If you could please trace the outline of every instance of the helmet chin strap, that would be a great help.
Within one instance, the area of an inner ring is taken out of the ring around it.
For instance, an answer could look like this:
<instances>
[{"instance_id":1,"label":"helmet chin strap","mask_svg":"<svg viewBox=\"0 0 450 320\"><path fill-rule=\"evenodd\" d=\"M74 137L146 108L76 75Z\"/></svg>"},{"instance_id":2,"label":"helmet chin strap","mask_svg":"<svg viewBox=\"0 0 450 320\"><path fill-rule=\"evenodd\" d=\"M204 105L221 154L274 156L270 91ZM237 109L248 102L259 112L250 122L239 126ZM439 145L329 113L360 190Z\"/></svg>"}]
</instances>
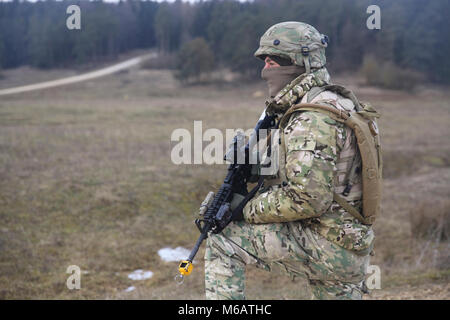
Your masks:
<instances>
[{"instance_id":1,"label":"helmet chin strap","mask_svg":"<svg viewBox=\"0 0 450 320\"><path fill-rule=\"evenodd\" d=\"M305 69L305 71L308 75L311 71L311 69L309 60L309 56L303 56L303 62Z\"/></svg>"},{"instance_id":2,"label":"helmet chin strap","mask_svg":"<svg viewBox=\"0 0 450 320\"><path fill-rule=\"evenodd\" d=\"M311 68L309 58L310 48L307 46L302 46L301 51L303 64L305 68L306 73L308 74L311 72Z\"/></svg>"}]
</instances>

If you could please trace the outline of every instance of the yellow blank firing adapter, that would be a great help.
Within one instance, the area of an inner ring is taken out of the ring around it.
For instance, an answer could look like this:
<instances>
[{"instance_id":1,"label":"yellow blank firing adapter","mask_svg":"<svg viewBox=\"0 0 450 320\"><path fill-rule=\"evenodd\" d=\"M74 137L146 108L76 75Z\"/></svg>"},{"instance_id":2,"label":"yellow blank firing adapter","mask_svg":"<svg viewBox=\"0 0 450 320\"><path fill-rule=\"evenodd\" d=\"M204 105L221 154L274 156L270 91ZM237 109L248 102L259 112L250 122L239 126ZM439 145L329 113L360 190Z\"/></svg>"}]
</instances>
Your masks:
<instances>
[{"instance_id":1,"label":"yellow blank firing adapter","mask_svg":"<svg viewBox=\"0 0 450 320\"><path fill-rule=\"evenodd\" d=\"M185 260L180 262L179 269L180 274L184 276L188 275L192 272L193 268L192 262L188 261L189 260Z\"/></svg>"}]
</instances>

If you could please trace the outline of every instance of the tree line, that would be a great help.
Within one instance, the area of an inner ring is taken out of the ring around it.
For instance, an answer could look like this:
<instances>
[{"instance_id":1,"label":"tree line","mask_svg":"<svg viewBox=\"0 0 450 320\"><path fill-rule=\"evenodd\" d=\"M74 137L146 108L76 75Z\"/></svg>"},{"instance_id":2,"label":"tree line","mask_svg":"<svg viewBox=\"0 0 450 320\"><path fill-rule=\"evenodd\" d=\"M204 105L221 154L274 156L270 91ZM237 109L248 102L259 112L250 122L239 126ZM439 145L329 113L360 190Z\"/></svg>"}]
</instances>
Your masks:
<instances>
[{"instance_id":1,"label":"tree line","mask_svg":"<svg viewBox=\"0 0 450 320\"><path fill-rule=\"evenodd\" d=\"M197 55L190 41L196 41L212 53L215 67L228 67L235 71L250 75L257 74L261 65L252 55L258 46L260 36L273 24L284 21L301 21L314 25L320 32L329 35L330 44L327 50L328 64L331 71L357 70L367 56L375 57L376 61L414 70L425 75L427 80L443 83L450 83L450 23L446 15L450 10L450 2L446 0L425 1L419 0L321 0L257 0L246 2L227 0L198 1L193 3L179 1L163 2L128 0L115 3L96 1L41 1L33 3L15 0L0 3L0 68L11 68L26 65L42 68L65 67L98 61L135 49L154 48L165 54L179 53L181 48L190 48L189 55ZM76 3L81 9L81 30L70 30L66 27L67 7ZM374 3L381 8L381 30L371 30L366 27L368 15L366 8Z\"/></svg>"}]
</instances>

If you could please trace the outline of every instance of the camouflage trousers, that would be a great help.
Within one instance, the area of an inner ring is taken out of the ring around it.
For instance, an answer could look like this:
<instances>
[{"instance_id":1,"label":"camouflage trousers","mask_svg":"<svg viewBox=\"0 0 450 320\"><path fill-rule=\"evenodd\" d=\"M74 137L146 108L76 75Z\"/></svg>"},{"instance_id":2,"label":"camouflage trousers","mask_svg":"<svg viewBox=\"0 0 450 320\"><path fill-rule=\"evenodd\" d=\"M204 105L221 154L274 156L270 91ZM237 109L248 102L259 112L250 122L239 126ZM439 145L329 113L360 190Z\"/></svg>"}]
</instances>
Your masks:
<instances>
[{"instance_id":1,"label":"camouflage trousers","mask_svg":"<svg viewBox=\"0 0 450 320\"><path fill-rule=\"evenodd\" d=\"M205 255L205 286L207 299L245 299L245 266L251 264L269 271L277 269L290 276L301 277L308 280L309 288L305 288L308 292L312 299L361 299L364 279L370 256L366 255L358 255L353 252L340 247L327 240L323 237L304 227L299 222L264 224L250 224L242 221L232 223L219 234L210 234L207 240L207 245Z\"/></svg>"}]
</instances>

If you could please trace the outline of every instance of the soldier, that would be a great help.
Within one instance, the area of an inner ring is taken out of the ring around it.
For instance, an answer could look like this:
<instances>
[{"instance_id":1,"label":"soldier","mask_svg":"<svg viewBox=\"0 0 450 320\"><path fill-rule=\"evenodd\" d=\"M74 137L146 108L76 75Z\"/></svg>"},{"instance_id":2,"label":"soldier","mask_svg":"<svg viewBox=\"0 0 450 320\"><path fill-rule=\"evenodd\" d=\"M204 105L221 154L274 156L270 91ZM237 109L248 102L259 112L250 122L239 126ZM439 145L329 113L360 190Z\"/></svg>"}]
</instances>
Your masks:
<instances>
[{"instance_id":1,"label":"soldier","mask_svg":"<svg viewBox=\"0 0 450 320\"><path fill-rule=\"evenodd\" d=\"M311 110L287 111L294 105L300 103L322 104L337 110L352 112L360 105L356 97L343 87L330 85L330 77L326 68L325 50L329 39L310 25L299 22L285 22L274 25L264 33L255 56L266 62L261 75L268 83L270 98L267 103L266 113L277 114L281 140L279 159L280 165L276 176L267 176L261 189L245 207L240 218L235 219L220 234L209 234L205 256L205 286L207 299L245 299L245 265L252 264L269 271L278 269L291 276L307 279L312 299L362 299L366 271L375 236L370 222L361 216L363 202L362 197L361 158L353 130L328 113Z\"/></svg>"}]
</instances>

